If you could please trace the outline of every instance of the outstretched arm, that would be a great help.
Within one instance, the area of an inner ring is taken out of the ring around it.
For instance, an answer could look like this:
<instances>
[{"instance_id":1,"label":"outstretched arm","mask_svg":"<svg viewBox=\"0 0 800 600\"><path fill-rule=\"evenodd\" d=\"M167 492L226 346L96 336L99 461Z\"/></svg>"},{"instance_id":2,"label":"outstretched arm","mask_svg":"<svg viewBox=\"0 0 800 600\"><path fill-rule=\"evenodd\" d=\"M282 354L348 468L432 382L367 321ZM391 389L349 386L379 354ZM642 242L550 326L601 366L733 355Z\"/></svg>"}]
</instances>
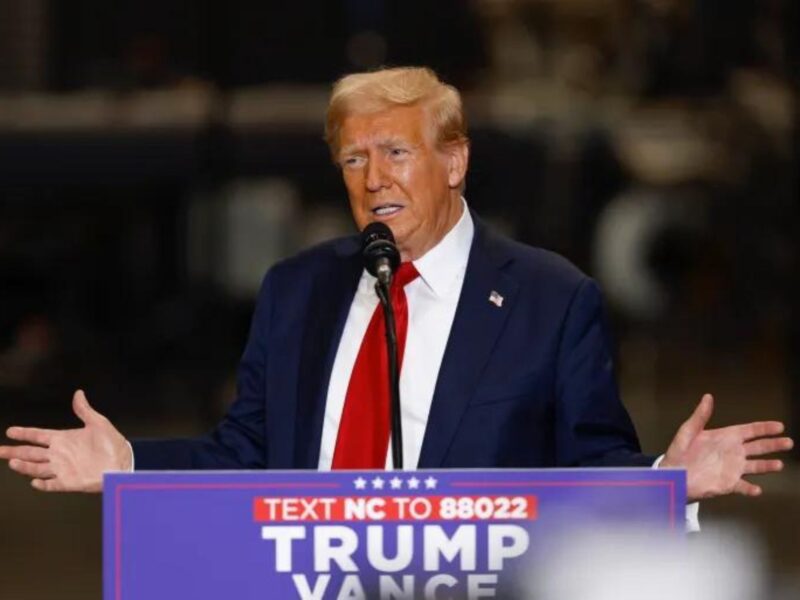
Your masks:
<instances>
[{"instance_id":1,"label":"outstretched arm","mask_svg":"<svg viewBox=\"0 0 800 600\"><path fill-rule=\"evenodd\" d=\"M756 497L762 493L761 487L744 479L745 475L761 474L780 471L783 467L783 461L776 459L762 458L767 455L788 450L794 446L790 437L779 437L784 431L783 423L776 421L755 422L716 429L705 429L713 411L713 395L705 394L689 419L682 424L670 445L660 467L681 467L687 469L687 494L690 501L733 493Z\"/></svg>"},{"instance_id":2,"label":"outstretched arm","mask_svg":"<svg viewBox=\"0 0 800 600\"><path fill-rule=\"evenodd\" d=\"M10 427L7 431L7 437L22 444L11 446L0 446L0 458L8 460L10 468L19 473L31 477L33 487L42 491L68 491L101 492L103 473L109 471L130 471L132 463L131 449L127 441L108 419L93 409L88 402L83 391L77 390L73 397L73 411L83 423L82 428L65 430L44 429L28 427Z\"/></svg>"},{"instance_id":3,"label":"outstretched arm","mask_svg":"<svg viewBox=\"0 0 800 600\"><path fill-rule=\"evenodd\" d=\"M226 469L263 468L265 463L264 396L264 376L270 310L269 273L264 281L251 328L251 334L239 368L238 395L225 418L209 435L200 438L179 440L142 440L133 442L136 468L150 470L173 469ZM13 470L32 478L32 486L43 491L70 491L101 492L103 473L109 471L130 471L134 462L130 444L107 418L92 409L82 391L78 390L73 396L73 410L85 425L80 429L58 430L23 427L10 427L6 436L22 444L14 446L0 446L0 459L6 459Z\"/></svg>"}]
</instances>

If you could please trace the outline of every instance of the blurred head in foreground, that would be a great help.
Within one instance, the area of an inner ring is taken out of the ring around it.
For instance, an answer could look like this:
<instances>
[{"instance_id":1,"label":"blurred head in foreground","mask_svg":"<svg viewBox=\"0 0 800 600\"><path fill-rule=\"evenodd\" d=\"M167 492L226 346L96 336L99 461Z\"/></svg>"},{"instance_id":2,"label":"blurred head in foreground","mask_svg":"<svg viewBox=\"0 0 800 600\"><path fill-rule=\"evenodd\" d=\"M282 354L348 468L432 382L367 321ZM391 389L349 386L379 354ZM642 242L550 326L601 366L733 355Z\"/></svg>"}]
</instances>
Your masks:
<instances>
[{"instance_id":1,"label":"blurred head in foreground","mask_svg":"<svg viewBox=\"0 0 800 600\"><path fill-rule=\"evenodd\" d=\"M623 528L585 528L565 537L562 542L536 558L529 580L524 586L524 596L540 600L760 600L766 599L764 563L759 542L745 530L733 527L717 530L706 529L701 536L689 537L655 534L647 529Z\"/></svg>"}]
</instances>

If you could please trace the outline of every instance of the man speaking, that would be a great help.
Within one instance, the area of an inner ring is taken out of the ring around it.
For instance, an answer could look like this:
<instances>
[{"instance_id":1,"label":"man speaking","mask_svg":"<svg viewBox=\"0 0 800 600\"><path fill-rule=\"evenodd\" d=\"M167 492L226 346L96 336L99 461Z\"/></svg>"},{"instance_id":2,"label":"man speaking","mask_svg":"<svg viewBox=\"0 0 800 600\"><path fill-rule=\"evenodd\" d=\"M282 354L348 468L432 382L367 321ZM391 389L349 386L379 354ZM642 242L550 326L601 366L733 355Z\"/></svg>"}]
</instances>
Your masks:
<instances>
[{"instance_id":1,"label":"man speaking","mask_svg":"<svg viewBox=\"0 0 800 600\"><path fill-rule=\"evenodd\" d=\"M597 285L560 256L494 235L468 208L462 196L470 153L460 94L425 68L398 68L347 76L335 84L327 113L326 136L334 161L341 169L355 223L360 230L377 221L386 224L394 235L401 259L390 293L396 316L404 464L410 468L628 466L652 466L654 457L641 454L632 424L620 400L614 376L608 332ZM85 426L69 431L11 427L6 434L21 445L0 447L0 456L43 491L101 491L103 472L136 469L301 469L379 468L390 464L389 390L383 369L384 318L374 288L375 278L364 270L357 236L324 243L274 266L266 275L258 299L249 339L239 367L237 397L223 421L205 438L128 442L104 416L93 410L80 390L74 394L74 410ZM705 394L691 417L679 428L660 465L687 468L690 500L734 492L754 496L762 490L742 476L781 470L782 461L762 456L792 448L780 422L766 421L711 430L704 429L713 411L713 397Z\"/></svg>"}]
</instances>

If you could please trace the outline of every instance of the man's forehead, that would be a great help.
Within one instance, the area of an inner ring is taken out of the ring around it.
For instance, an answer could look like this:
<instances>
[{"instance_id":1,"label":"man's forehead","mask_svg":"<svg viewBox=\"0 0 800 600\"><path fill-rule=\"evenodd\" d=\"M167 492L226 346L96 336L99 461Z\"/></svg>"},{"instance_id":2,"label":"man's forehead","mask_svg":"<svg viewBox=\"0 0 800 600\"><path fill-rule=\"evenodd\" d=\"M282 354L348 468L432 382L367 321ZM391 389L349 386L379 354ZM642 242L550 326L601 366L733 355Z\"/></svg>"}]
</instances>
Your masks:
<instances>
[{"instance_id":1,"label":"man's forehead","mask_svg":"<svg viewBox=\"0 0 800 600\"><path fill-rule=\"evenodd\" d=\"M380 143L397 139L407 140L417 143L423 141L428 123L428 116L423 107L416 105L394 107L378 112L350 115L345 118L340 129L340 145L343 151L349 146L373 143Z\"/></svg>"}]
</instances>

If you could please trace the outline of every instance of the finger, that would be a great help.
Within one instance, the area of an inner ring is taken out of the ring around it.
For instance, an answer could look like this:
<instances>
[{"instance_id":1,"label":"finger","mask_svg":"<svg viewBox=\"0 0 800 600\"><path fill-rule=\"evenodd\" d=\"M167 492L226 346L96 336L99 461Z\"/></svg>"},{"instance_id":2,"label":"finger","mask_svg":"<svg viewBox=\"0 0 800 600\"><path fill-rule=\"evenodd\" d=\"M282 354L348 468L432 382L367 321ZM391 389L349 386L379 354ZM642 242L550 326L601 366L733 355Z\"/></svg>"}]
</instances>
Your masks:
<instances>
[{"instance_id":1,"label":"finger","mask_svg":"<svg viewBox=\"0 0 800 600\"><path fill-rule=\"evenodd\" d=\"M9 461L9 467L16 472L30 477L39 478L51 478L55 476L50 463L38 463L25 461L17 459L13 459Z\"/></svg>"},{"instance_id":2,"label":"finger","mask_svg":"<svg viewBox=\"0 0 800 600\"><path fill-rule=\"evenodd\" d=\"M8 438L18 441L31 443L43 446L49 446L53 436L57 432L54 430L26 427L9 427L6 432Z\"/></svg>"},{"instance_id":3,"label":"finger","mask_svg":"<svg viewBox=\"0 0 800 600\"><path fill-rule=\"evenodd\" d=\"M84 424L88 424L103 416L92 408L82 390L77 390L73 396L73 411Z\"/></svg>"},{"instance_id":4,"label":"finger","mask_svg":"<svg viewBox=\"0 0 800 600\"><path fill-rule=\"evenodd\" d=\"M761 495L762 491L761 487L753 484L742 479L741 478L734 487L733 490L734 492L742 495L749 496L753 497Z\"/></svg>"},{"instance_id":5,"label":"finger","mask_svg":"<svg viewBox=\"0 0 800 600\"><path fill-rule=\"evenodd\" d=\"M679 429L676 437L680 438L682 442L688 444L698 435L703 431L713 412L713 396L705 393L700 402L691 416L683 423Z\"/></svg>"},{"instance_id":6,"label":"finger","mask_svg":"<svg viewBox=\"0 0 800 600\"><path fill-rule=\"evenodd\" d=\"M46 448L35 446L0 446L0 459L19 459L31 462L46 462L49 460Z\"/></svg>"},{"instance_id":7,"label":"finger","mask_svg":"<svg viewBox=\"0 0 800 600\"><path fill-rule=\"evenodd\" d=\"M785 430L784 423L777 421L763 421L739 425L734 427L742 438L744 440L750 440L755 438L780 435Z\"/></svg>"},{"instance_id":8,"label":"finger","mask_svg":"<svg viewBox=\"0 0 800 600\"><path fill-rule=\"evenodd\" d=\"M790 450L794 446L792 438L783 437L781 438L767 438L750 441L744 444L744 448L745 452L748 457L761 455Z\"/></svg>"},{"instance_id":9,"label":"finger","mask_svg":"<svg viewBox=\"0 0 800 600\"><path fill-rule=\"evenodd\" d=\"M37 478L32 480L31 483L32 487L40 491L51 492L63 491L64 488L60 481L56 478L48 479L41 479Z\"/></svg>"},{"instance_id":10,"label":"finger","mask_svg":"<svg viewBox=\"0 0 800 600\"><path fill-rule=\"evenodd\" d=\"M773 460L775 459L767 460L760 459L758 460L750 460L746 461L744 471L745 474L761 474L781 471L785 464L780 460Z\"/></svg>"}]
</instances>

